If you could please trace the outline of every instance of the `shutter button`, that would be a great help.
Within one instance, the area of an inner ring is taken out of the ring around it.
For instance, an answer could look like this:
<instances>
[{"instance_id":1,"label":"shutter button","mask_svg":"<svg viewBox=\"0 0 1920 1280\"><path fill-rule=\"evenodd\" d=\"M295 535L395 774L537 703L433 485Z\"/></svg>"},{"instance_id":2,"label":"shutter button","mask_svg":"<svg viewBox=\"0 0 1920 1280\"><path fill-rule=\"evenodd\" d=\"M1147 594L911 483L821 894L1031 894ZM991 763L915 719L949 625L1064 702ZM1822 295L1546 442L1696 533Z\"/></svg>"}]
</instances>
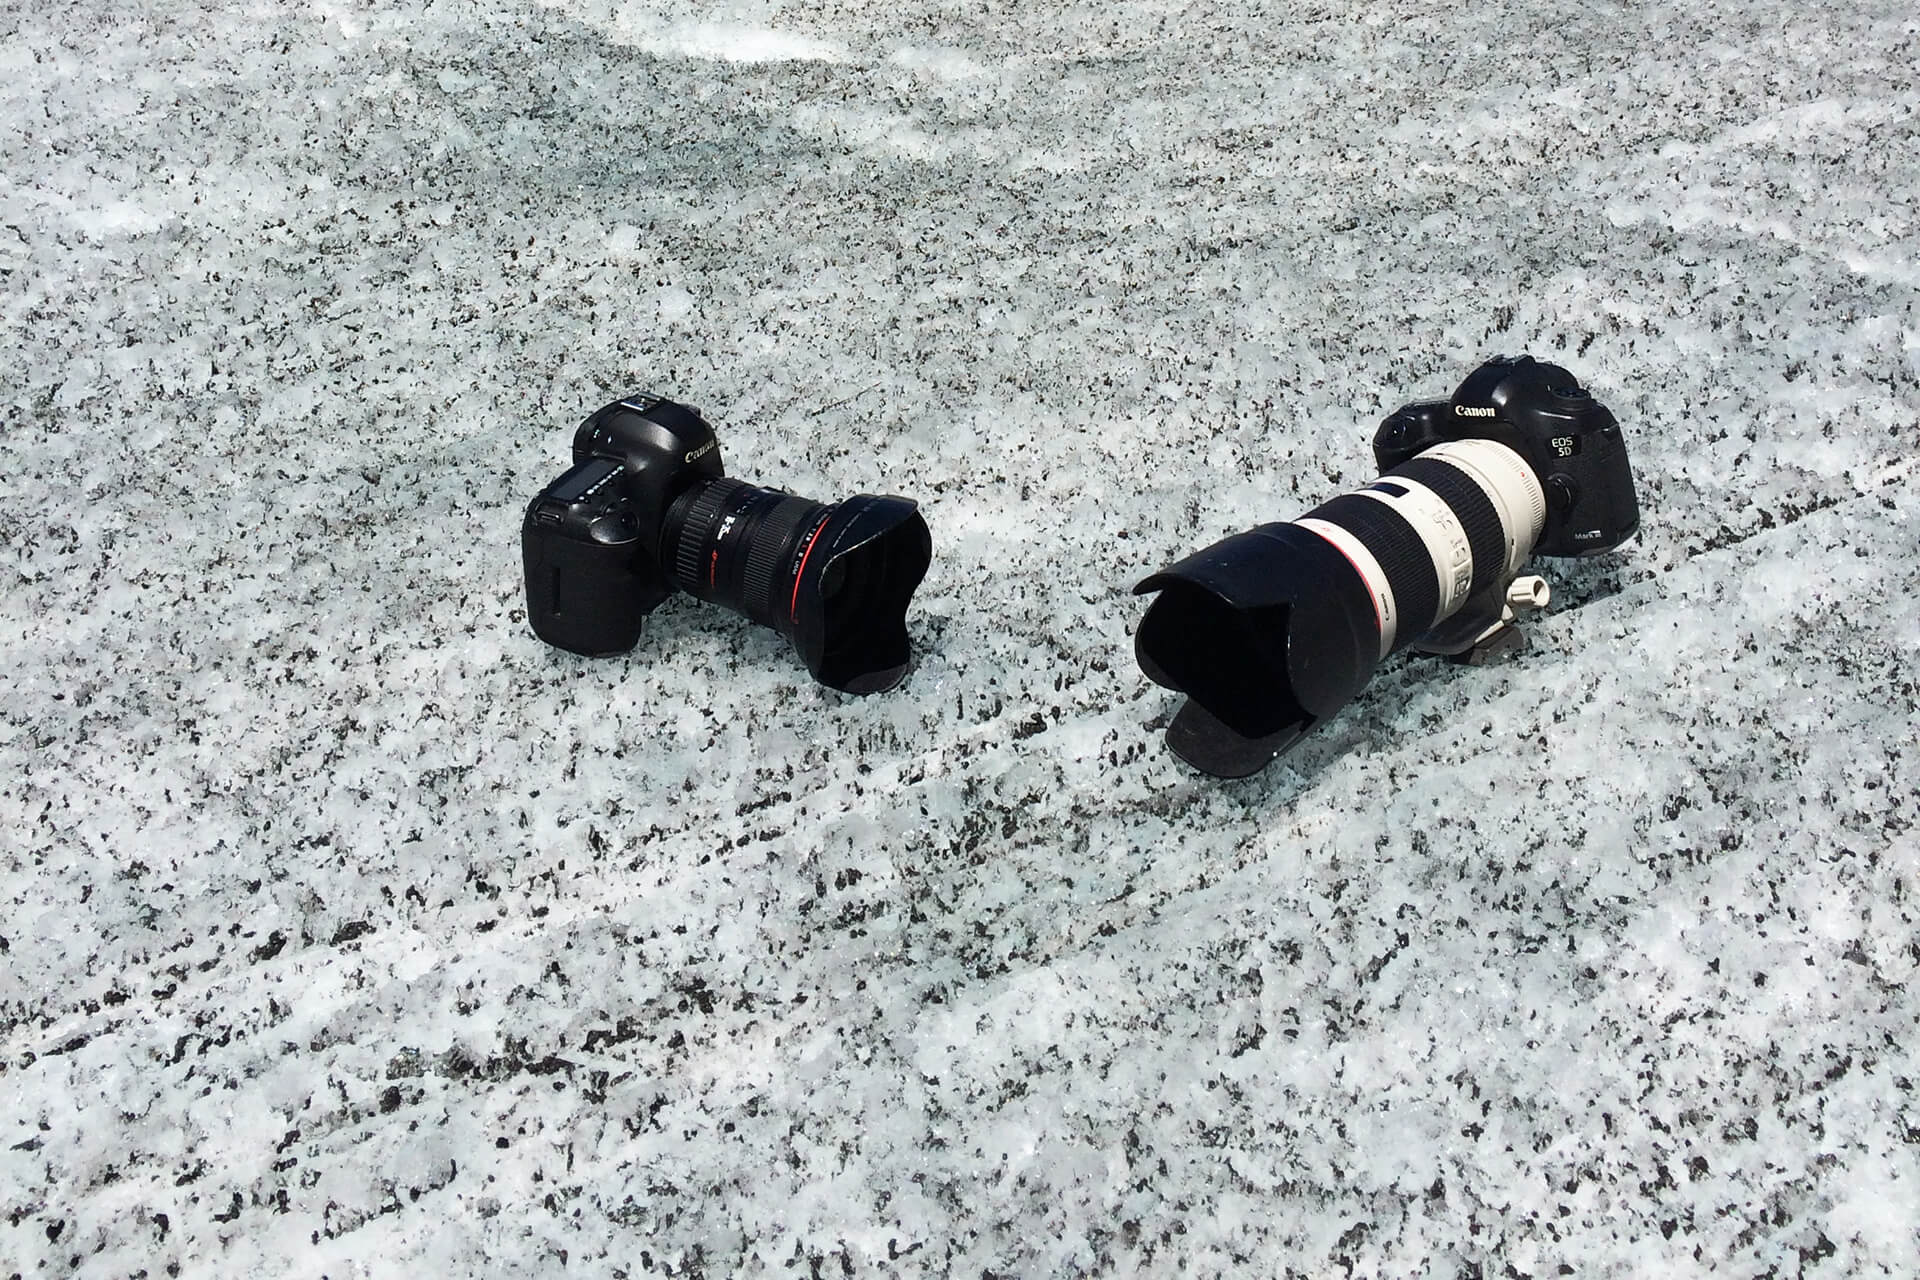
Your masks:
<instances>
[{"instance_id":1,"label":"shutter button","mask_svg":"<svg viewBox=\"0 0 1920 1280\"><path fill-rule=\"evenodd\" d=\"M634 537L634 531L630 521L623 515L606 515L593 520L588 527L588 532L593 541L603 544L617 544L629 541Z\"/></svg>"}]
</instances>

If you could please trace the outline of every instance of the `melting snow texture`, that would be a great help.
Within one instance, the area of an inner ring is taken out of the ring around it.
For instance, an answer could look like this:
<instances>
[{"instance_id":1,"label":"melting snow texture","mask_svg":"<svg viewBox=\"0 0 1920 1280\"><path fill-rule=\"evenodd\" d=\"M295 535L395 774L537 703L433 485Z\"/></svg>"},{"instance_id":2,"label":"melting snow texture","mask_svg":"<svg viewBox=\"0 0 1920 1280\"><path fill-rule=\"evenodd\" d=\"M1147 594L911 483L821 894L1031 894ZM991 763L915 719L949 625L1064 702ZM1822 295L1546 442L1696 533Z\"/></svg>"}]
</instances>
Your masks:
<instances>
[{"instance_id":1,"label":"melting snow texture","mask_svg":"<svg viewBox=\"0 0 1920 1280\"><path fill-rule=\"evenodd\" d=\"M1920 594L1920 15L1907 3L1091 3L612 4L606 0L119 4L13 5L0 46L0 555L0 1272L40 1275L1920 1275L1914 602ZM1396 661L1346 713L1256 780L1226 785L1188 772L1159 742L1175 699L1137 671L1133 581L1193 548L1366 482L1373 425L1402 401L1441 395L1485 356L1526 351L1573 367L1623 422L1646 516L1638 541L1602 559L1544 565L1558 596L1523 657L1486 669ZM814 686L777 636L685 599L661 608L631 655L593 662L545 649L524 625L517 526L589 409L644 387L697 403L720 428L730 472L820 499L893 491L922 501L937 556L911 616L917 668L894 694L852 700Z\"/></svg>"}]
</instances>

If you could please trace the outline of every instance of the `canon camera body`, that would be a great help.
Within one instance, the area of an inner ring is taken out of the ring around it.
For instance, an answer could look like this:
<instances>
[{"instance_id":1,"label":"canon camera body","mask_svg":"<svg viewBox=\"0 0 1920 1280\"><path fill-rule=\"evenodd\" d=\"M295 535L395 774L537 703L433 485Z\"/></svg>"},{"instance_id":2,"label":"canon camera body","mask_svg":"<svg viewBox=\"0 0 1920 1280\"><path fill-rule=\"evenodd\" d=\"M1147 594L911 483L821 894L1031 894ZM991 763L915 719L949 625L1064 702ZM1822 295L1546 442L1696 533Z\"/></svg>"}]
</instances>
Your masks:
<instances>
[{"instance_id":1,"label":"canon camera body","mask_svg":"<svg viewBox=\"0 0 1920 1280\"><path fill-rule=\"evenodd\" d=\"M529 623L546 643L592 657L626 652L638 641L645 616L677 590L725 606L787 637L816 680L849 693L868 693L890 688L904 676L911 656L904 611L930 564L931 538L914 502L904 498L863 495L829 505L726 477L716 434L696 409L661 398L635 395L606 406L586 419L572 439L573 465L532 499L522 525L522 545Z\"/></svg>"},{"instance_id":2,"label":"canon camera body","mask_svg":"<svg viewBox=\"0 0 1920 1280\"><path fill-rule=\"evenodd\" d=\"M1614 416L1564 368L1522 357L1493 359L1469 375L1449 400L1410 404L1386 418L1373 439L1380 478L1293 521L1263 525L1199 551L1139 583L1135 593L1158 593L1136 635L1136 655L1149 678L1189 698L1166 732L1170 747L1195 767L1226 778L1253 774L1356 696L1386 656L1403 648L1474 658L1518 643L1514 610L1545 605L1545 583L1519 576L1529 555L1584 556L1615 548L1637 532L1638 506L1624 442Z\"/></svg>"}]
</instances>

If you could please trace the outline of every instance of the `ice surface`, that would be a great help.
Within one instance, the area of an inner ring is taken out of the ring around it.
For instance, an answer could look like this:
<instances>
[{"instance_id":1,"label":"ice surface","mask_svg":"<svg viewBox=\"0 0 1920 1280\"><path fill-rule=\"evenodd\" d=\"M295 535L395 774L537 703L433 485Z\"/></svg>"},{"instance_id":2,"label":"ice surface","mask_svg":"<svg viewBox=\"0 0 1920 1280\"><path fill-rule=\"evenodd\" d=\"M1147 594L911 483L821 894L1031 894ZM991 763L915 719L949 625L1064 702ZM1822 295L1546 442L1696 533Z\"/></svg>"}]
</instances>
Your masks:
<instances>
[{"instance_id":1,"label":"ice surface","mask_svg":"<svg viewBox=\"0 0 1920 1280\"><path fill-rule=\"evenodd\" d=\"M326 0L312 5L16 5L0 48L0 470L0 889L0 1275L739 1274L1920 1275L1915 775L1920 419L1920 21L1910 4L1328 5L660 4ZM1257 780L1225 786L1185 771L1158 739L1175 702L1134 665L1132 581L1192 549L1365 480L1380 414L1520 349L1571 365L1625 424L1647 517L1638 543L1596 562L1544 565L1557 595L1523 658L1483 670L1396 663L1347 713ZM641 387L682 395L719 423L730 471L817 498L895 491L921 500L937 555L911 616L918 666L898 692L859 701L815 687L778 638L711 608L669 603L629 657L587 662L540 646L522 618L517 522L588 409Z\"/></svg>"}]
</instances>

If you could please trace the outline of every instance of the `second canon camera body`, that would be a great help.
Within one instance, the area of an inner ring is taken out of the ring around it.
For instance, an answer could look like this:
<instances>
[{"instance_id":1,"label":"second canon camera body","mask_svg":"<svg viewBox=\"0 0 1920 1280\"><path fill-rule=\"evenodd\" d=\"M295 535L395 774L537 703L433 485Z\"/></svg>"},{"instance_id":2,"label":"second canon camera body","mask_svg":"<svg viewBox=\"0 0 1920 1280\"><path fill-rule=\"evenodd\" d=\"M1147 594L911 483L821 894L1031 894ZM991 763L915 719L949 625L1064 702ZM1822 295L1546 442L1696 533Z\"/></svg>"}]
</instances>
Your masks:
<instances>
[{"instance_id":1,"label":"second canon camera body","mask_svg":"<svg viewBox=\"0 0 1920 1280\"><path fill-rule=\"evenodd\" d=\"M572 442L573 465L531 501L523 521L522 544L529 622L542 641L587 656L606 656L629 650L639 638L645 616L677 590L724 606L781 633L821 684L858 695L892 688L905 675L911 656L904 611L930 565L932 540L914 502L902 497L863 495L827 505L725 476L715 432L696 409L663 398L635 395L605 406L582 423Z\"/></svg>"},{"instance_id":2,"label":"second canon camera body","mask_svg":"<svg viewBox=\"0 0 1920 1280\"><path fill-rule=\"evenodd\" d=\"M1637 532L1638 506L1625 446L1613 415L1564 368L1525 357L1491 360L1467 377L1450 400L1410 404L1386 418L1373 440L1381 478L1289 522L1268 524L1223 540L1143 580L1135 593L1158 593L1136 635L1136 654L1146 675L1189 699L1166 730L1168 743L1185 761L1216 776L1239 777L1256 772L1355 697L1386 656L1405 647L1462 656L1512 633L1513 609L1545 604L1545 584L1517 577L1529 555L1582 556L1617 547Z\"/></svg>"}]
</instances>

